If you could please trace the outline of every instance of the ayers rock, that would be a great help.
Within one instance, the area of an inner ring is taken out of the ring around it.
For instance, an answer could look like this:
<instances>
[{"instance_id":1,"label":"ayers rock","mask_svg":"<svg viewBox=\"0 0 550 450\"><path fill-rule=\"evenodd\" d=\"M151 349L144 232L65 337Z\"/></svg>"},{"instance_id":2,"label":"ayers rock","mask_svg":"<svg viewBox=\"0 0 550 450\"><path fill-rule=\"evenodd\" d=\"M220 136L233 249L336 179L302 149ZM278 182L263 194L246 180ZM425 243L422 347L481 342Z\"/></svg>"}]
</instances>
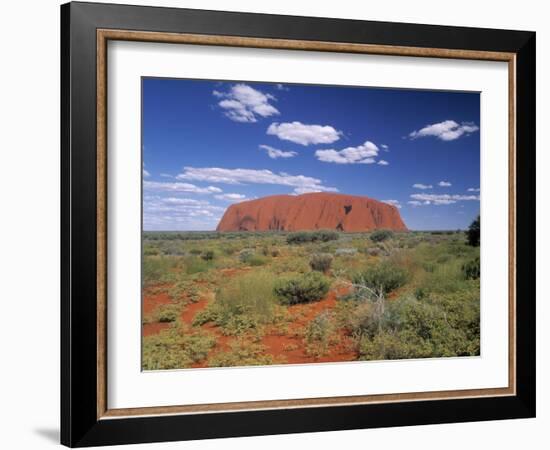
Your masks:
<instances>
[{"instance_id":1,"label":"ayers rock","mask_svg":"<svg viewBox=\"0 0 550 450\"><path fill-rule=\"evenodd\" d=\"M396 207L367 197L328 193L308 193L300 195L275 195L234 204L228 207L217 227L217 231L225 232L234 231L294 231L324 229L330 229L347 232L363 232L378 229L388 229L398 231L406 231L407 229Z\"/></svg>"}]
</instances>

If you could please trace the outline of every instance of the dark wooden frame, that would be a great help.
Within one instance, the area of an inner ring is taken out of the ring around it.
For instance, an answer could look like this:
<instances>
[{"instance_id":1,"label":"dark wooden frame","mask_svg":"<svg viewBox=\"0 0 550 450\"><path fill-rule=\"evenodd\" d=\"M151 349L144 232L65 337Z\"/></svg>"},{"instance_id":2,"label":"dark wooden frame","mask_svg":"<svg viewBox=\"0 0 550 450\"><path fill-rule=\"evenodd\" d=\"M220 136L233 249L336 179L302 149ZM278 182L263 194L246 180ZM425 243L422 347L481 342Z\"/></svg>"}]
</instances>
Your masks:
<instances>
[{"instance_id":1,"label":"dark wooden frame","mask_svg":"<svg viewBox=\"0 0 550 450\"><path fill-rule=\"evenodd\" d=\"M61 175L62 228L61 233L61 298L61 442L70 446L83 446L301 432L529 417L535 414L535 33L527 32L236 13L84 3L72 3L61 6ZM434 393L430 395L399 395L376 398L299 400L260 405L238 404L234 407L211 406L201 409L180 407L133 411L108 410L105 399L105 245L106 241L105 216L105 141L106 133L105 100L105 44L108 39L201 43L252 47L300 49L508 61L510 70L510 237L511 273L516 282L510 285L511 320L510 389L505 391Z\"/></svg>"}]
</instances>

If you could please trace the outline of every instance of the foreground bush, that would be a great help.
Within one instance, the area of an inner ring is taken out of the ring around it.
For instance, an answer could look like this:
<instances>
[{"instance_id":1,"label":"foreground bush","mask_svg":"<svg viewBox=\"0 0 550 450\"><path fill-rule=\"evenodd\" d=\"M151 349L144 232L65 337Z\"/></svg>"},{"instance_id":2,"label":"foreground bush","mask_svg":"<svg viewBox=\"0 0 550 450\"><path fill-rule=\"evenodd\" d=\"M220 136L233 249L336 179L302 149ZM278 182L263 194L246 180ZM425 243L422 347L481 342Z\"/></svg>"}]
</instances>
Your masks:
<instances>
[{"instance_id":1,"label":"foreground bush","mask_svg":"<svg viewBox=\"0 0 550 450\"><path fill-rule=\"evenodd\" d=\"M210 303L207 308L197 313L193 321L193 325L200 325L210 322L222 327L225 334L237 335L263 324L271 322L273 318L276 301L273 291L275 278L267 272L253 272L234 279L229 284L218 291L214 302Z\"/></svg>"},{"instance_id":2,"label":"foreground bush","mask_svg":"<svg viewBox=\"0 0 550 450\"><path fill-rule=\"evenodd\" d=\"M330 230L320 230L316 231L303 231L290 233L287 237L287 244L299 244L313 242L327 242L339 239L339 235L338 232Z\"/></svg>"},{"instance_id":3,"label":"foreground bush","mask_svg":"<svg viewBox=\"0 0 550 450\"><path fill-rule=\"evenodd\" d=\"M317 272L311 272L301 276L281 280L274 286L274 292L281 302L289 305L301 303L306 303L322 299L328 292L330 285L329 280L321 274Z\"/></svg>"},{"instance_id":4,"label":"foreground bush","mask_svg":"<svg viewBox=\"0 0 550 450\"><path fill-rule=\"evenodd\" d=\"M206 358L209 351L215 344L215 338L211 335L202 331L198 333L190 334L188 329L177 327L172 327L157 334L143 338L142 347L142 370L159 370L185 368Z\"/></svg>"},{"instance_id":5,"label":"foreground bush","mask_svg":"<svg viewBox=\"0 0 550 450\"><path fill-rule=\"evenodd\" d=\"M465 263L462 267L462 271L466 279L476 280L480 278L480 259L481 258L477 257Z\"/></svg>"},{"instance_id":6,"label":"foreground bush","mask_svg":"<svg viewBox=\"0 0 550 450\"><path fill-rule=\"evenodd\" d=\"M323 356L328 352L330 344L337 341L337 340L334 334L335 330L334 324L329 313L325 311L316 316L306 327L304 339L306 344L306 352L311 355L317 358Z\"/></svg>"},{"instance_id":7,"label":"foreground bush","mask_svg":"<svg viewBox=\"0 0 550 450\"><path fill-rule=\"evenodd\" d=\"M332 255L325 253L318 253L320 254L315 254L310 258L309 264L312 270L324 273L326 273L330 270L332 263L333 258Z\"/></svg>"},{"instance_id":8,"label":"foreground bush","mask_svg":"<svg viewBox=\"0 0 550 450\"><path fill-rule=\"evenodd\" d=\"M266 355L266 347L260 344L246 340L238 339L230 344L230 350L226 352L221 352L216 354L210 359L208 363L210 367L227 367L242 366L265 365L270 365L276 362L271 355Z\"/></svg>"},{"instance_id":9,"label":"foreground bush","mask_svg":"<svg viewBox=\"0 0 550 450\"><path fill-rule=\"evenodd\" d=\"M408 279L408 274L403 268L396 266L388 262L382 262L382 263L372 266L361 272L357 273L352 277L352 281L356 290L360 294L366 295L370 292L378 297L386 295L404 285Z\"/></svg>"},{"instance_id":10,"label":"foreground bush","mask_svg":"<svg viewBox=\"0 0 550 450\"><path fill-rule=\"evenodd\" d=\"M159 283L169 281L171 273L171 270L178 264L174 258L166 257L145 257L143 260L142 270L143 268L143 282L145 286L150 286Z\"/></svg>"},{"instance_id":11,"label":"foreground bush","mask_svg":"<svg viewBox=\"0 0 550 450\"><path fill-rule=\"evenodd\" d=\"M370 235L370 239L374 242L382 242L386 240L391 239L394 235L394 233L390 230L380 229L382 230L376 230Z\"/></svg>"}]
</instances>

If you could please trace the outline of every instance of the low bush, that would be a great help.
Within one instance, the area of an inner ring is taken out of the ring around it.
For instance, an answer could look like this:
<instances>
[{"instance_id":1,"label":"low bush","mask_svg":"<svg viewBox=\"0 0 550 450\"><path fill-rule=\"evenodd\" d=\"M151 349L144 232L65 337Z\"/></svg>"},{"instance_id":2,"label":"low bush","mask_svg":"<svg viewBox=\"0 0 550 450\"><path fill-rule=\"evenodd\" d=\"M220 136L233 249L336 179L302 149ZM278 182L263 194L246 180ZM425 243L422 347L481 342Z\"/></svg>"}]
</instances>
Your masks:
<instances>
[{"instance_id":1,"label":"low bush","mask_svg":"<svg viewBox=\"0 0 550 450\"><path fill-rule=\"evenodd\" d=\"M287 244L299 244L313 242L326 242L339 239L339 233L335 231L329 230L318 230L316 231L303 231L295 232L288 234L287 239Z\"/></svg>"},{"instance_id":2,"label":"low bush","mask_svg":"<svg viewBox=\"0 0 550 450\"><path fill-rule=\"evenodd\" d=\"M272 274L261 271L247 274L232 280L226 286L219 289L214 300L203 310L197 313L193 321L193 325L200 325L211 322L222 328L225 334L236 335L257 327L262 324L270 323L274 317L274 308L277 303L273 291L275 280Z\"/></svg>"},{"instance_id":3,"label":"low bush","mask_svg":"<svg viewBox=\"0 0 550 450\"><path fill-rule=\"evenodd\" d=\"M311 272L301 276L283 279L278 281L273 289L276 295L280 299L283 304L289 305L301 303L306 303L322 299L328 292L330 285L330 281L320 273L316 272Z\"/></svg>"},{"instance_id":4,"label":"low bush","mask_svg":"<svg viewBox=\"0 0 550 450\"><path fill-rule=\"evenodd\" d=\"M243 248L238 254L239 261L243 263L248 263L250 259L254 257L255 255L255 250L251 248Z\"/></svg>"},{"instance_id":5,"label":"low bush","mask_svg":"<svg viewBox=\"0 0 550 450\"><path fill-rule=\"evenodd\" d=\"M260 344L250 341L251 340L238 339L230 344L230 351L217 353L209 359L209 367L227 367L242 366L265 365L270 365L276 362L272 356L266 354L266 347Z\"/></svg>"},{"instance_id":6,"label":"low bush","mask_svg":"<svg viewBox=\"0 0 550 450\"><path fill-rule=\"evenodd\" d=\"M198 333L189 334L189 330L182 328L173 326L155 335L144 337L142 343L142 370L155 370L176 369L189 367L194 363L198 362L205 359L209 351L215 344L216 340L212 335L202 331Z\"/></svg>"},{"instance_id":7,"label":"low bush","mask_svg":"<svg viewBox=\"0 0 550 450\"><path fill-rule=\"evenodd\" d=\"M352 256L358 253L356 248L338 248L337 250L336 248L335 255L338 256Z\"/></svg>"},{"instance_id":8,"label":"low bush","mask_svg":"<svg viewBox=\"0 0 550 450\"><path fill-rule=\"evenodd\" d=\"M379 230L375 230L375 231L371 233L370 238L373 242L382 242L392 238L395 234L390 230L381 229Z\"/></svg>"},{"instance_id":9,"label":"low bush","mask_svg":"<svg viewBox=\"0 0 550 450\"><path fill-rule=\"evenodd\" d=\"M476 257L462 265L462 271L466 279L476 280L480 278L480 258Z\"/></svg>"},{"instance_id":10,"label":"low bush","mask_svg":"<svg viewBox=\"0 0 550 450\"><path fill-rule=\"evenodd\" d=\"M169 257L144 257L142 269L143 277L143 282L145 286L149 286L160 283L170 281L172 269L177 266L177 260Z\"/></svg>"},{"instance_id":11,"label":"low bush","mask_svg":"<svg viewBox=\"0 0 550 450\"><path fill-rule=\"evenodd\" d=\"M306 344L306 352L311 355L317 358L326 354L331 343L337 340L334 334L335 329L333 321L330 314L326 311L319 314L312 320L308 323L305 329L304 339Z\"/></svg>"},{"instance_id":12,"label":"low bush","mask_svg":"<svg viewBox=\"0 0 550 450\"><path fill-rule=\"evenodd\" d=\"M312 270L321 272L326 274L330 270L333 258L332 255L325 253L320 253L318 254L314 254L310 259L309 264Z\"/></svg>"},{"instance_id":13,"label":"low bush","mask_svg":"<svg viewBox=\"0 0 550 450\"><path fill-rule=\"evenodd\" d=\"M184 257L184 261L185 271L188 275L192 275L197 273L201 273L207 271L211 267L208 261L196 256L188 256Z\"/></svg>"},{"instance_id":14,"label":"low bush","mask_svg":"<svg viewBox=\"0 0 550 450\"><path fill-rule=\"evenodd\" d=\"M391 263L386 261L370 267L363 271L357 273L353 275L352 279L355 289L360 296L372 293L377 296L384 296L404 285L408 279L408 274L404 269Z\"/></svg>"},{"instance_id":15,"label":"low bush","mask_svg":"<svg viewBox=\"0 0 550 450\"><path fill-rule=\"evenodd\" d=\"M181 310L181 306L176 304L167 304L165 305L160 305L156 310L154 316L158 322L165 323L171 322L175 322L178 318L180 314Z\"/></svg>"},{"instance_id":16,"label":"low bush","mask_svg":"<svg viewBox=\"0 0 550 450\"><path fill-rule=\"evenodd\" d=\"M201 258L206 261L211 261L213 260L215 256L215 252L212 250L206 250L201 253Z\"/></svg>"}]
</instances>

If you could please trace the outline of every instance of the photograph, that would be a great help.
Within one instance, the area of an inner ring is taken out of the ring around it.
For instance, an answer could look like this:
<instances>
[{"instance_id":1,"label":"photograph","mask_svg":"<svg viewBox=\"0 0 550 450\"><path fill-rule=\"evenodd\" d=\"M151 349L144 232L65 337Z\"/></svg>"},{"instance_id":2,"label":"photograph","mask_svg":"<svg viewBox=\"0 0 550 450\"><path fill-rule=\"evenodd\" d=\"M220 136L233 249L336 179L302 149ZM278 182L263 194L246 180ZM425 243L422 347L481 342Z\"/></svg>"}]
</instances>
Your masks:
<instances>
[{"instance_id":1,"label":"photograph","mask_svg":"<svg viewBox=\"0 0 550 450\"><path fill-rule=\"evenodd\" d=\"M142 371L155 370L480 356L480 92L444 91L370 87L142 77Z\"/></svg>"}]
</instances>

